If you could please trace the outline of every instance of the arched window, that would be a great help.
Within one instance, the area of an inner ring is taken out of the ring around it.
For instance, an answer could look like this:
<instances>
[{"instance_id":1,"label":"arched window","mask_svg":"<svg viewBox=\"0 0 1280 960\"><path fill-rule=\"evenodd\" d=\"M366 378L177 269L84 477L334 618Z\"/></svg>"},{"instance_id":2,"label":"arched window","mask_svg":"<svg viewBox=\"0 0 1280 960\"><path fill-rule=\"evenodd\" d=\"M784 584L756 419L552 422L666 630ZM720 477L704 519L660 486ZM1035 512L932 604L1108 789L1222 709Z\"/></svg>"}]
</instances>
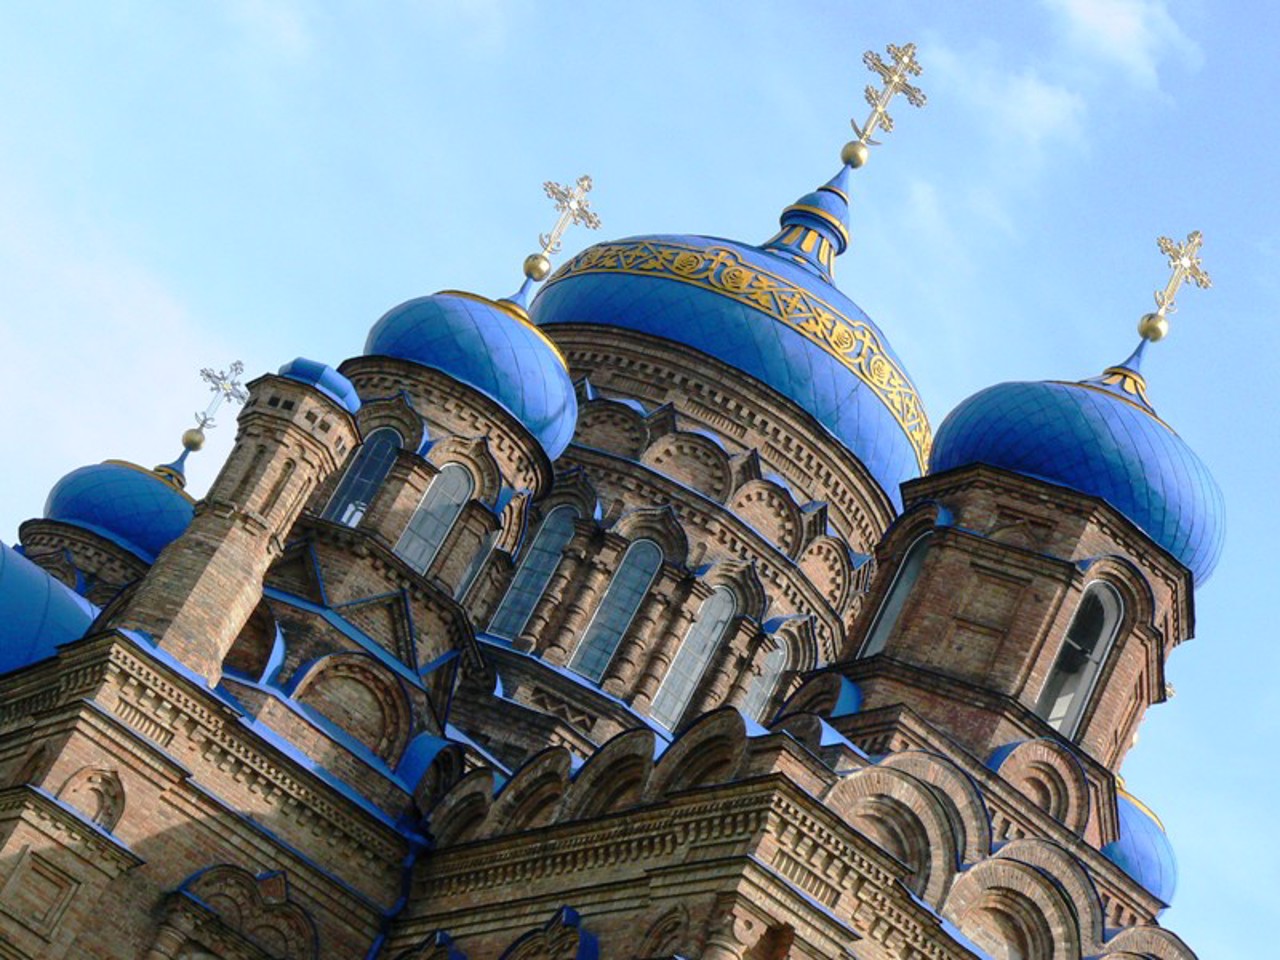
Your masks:
<instances>
[{"instance_id":1,"label":"arched window","mask_svg":"<svg viewBox=\"0 0 1280 960\"><path fill-rule=\"evenodd\" d=\"M689 629L665 676L651 707L652 718L669 729L674 729L685 710L715 651L736 613L736 602L733 592L725 586L718 586L702 605L695 621Z\"/></svg>"},{"instance_id":2,"label":"arched window","mask_svg":"<svg viewBox=\"0 0 1280 960\"><path fill-rule=\"evenodd\" d=\"M928 531L912 543L902 561L859 655L865 657L880 653L884 648L899 618L907 598L916 582L926 556L932 533Z\"/></svg>"},{"instance_id":3,"label":"arched window","mask_svg":"<svg viewBox=\"0 0 1280 960\"><path fill-rule=\"evenodd\" d=\"M495 530L487 534L475 552L454 592L454 599L461 601L465 598L479 575L492 551L499 532Z\"/></svg>"},{"instance_id":4,"label":"arched window","mask_svg":"<svg viewBox=\"0 0 1280 960\"><path fill-rule=\"evenodd\" d=\"M358 526L374 496L385 479L403 443L402 437L394 428L384 427L373 432L365 439L324 512L322 517L353 527Z\"/></svg>"},{"instance_id":5,"label":"arched window","mask_svg":"<svg viewBox=\"0 0 1280 960\"><path fill-rule=\"evenodd\" d=\"M1073 737L1104 662L1118 631L1123 615L1123 603L1118 592L1108 584L1096 581L1087 588L1068 629L1067 636L1055 662L1037 705L1036 712L1062 735Z\"/></svg>"},{"instance_id":6,"label":"arched window","mask_svg":"<svg viewBox=\"0 0 1280 960\"><path fill-rule=\"evenodd\" d=\"M459 464L449 463L435 477L396 545L395 552L419 573L425 573L431 565L467 501L472 497L474 482L470 472Z\"/></svg>"},{"instance_id":7,"label":"arched window","mask_svg":"<svg viewBox=\"0 0 1280 960\"><path fill-rule=\"evenodd\" d=\"M564 504L555 508L547 515L527 550L509 587L491 621L488 630L492 634L512 641L519 635L550 580L567 544L572 537L578 513L572 505Z\"/></svg>"},{"instance_id":8,"label":"arched window","mask_svg":"<svg viewBox=\"0 0 1280 960\"><path fill-rule=\"evenodd\" d=\"M627 550L603 597L595 614L569 664L570 669L595 682L599 682L657 573L662 561L662 553L654 542L647 540L636 540Z\"/></svg>"},{"instance_id":9,"label":"arched window","mask_svg":"<svg viewBox=\"0 0 1280 960\"><path fill-rule=\"evenodd\" d=\"M775 640L776 646L766 655L759 674L752 683L742 704L742 712L754 719L763 722L765 713L773 696L788 659L785 645Z\"/></svg>"}]
</instances>

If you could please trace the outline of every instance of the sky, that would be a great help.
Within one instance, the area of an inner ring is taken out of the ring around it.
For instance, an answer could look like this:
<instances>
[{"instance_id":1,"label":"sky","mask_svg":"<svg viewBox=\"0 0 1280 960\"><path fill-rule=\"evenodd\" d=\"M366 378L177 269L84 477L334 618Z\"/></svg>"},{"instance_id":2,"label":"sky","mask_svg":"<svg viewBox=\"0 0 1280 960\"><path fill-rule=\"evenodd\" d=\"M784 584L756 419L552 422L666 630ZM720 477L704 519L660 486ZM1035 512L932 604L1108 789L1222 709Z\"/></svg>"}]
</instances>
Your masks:
<instances>
[{"instance_id":1,"label":"sky","mask_svg":"<svg viewBox=\"0 0 1280 960\"><path fill-rule=\"evenodd\" d=\"M1154 239L1201 230L1213 290L1184 289L1169 334L1144 361L1152 402L1217 475L1228 504L1228 537L1221 565L1196 596L1197 635L1168 664L1177 697L1150 710L1124 771L1129 787L1163 817L1180 859L1179 894L1163 920L1205 958L1252 953L1280 885L1280 842L1272 826L1280 713L1272 607L1280 521L1270 499L1280 459L1277 404L1280 220L1271 186L1280 136L1280 61L1274 55L1280 7L1241 0L968 0L964 3L564 2L385 0L381 3L85 3L6 4L0 38L0 397L10 410L0 429L0 540L11 543L59 477L78 466L116 457L150 465L171 460L207 393L197 371L241 360L255 376L300 355L334 363L360 352L369 327L397 302L447 288L502 297L519 286L521 261L555 219L541 183L593 175L600 233L570 232L561 259L591 242L644 233L700 233L759 243L773 234L780 209L835 173L850 118L865 119L863 50L916 41L928 107L894 106L895 127L852 181L851 249L837 262L836 282L875 319L914 378L936 426L963 397L1000 380L1083 379L1124 358L1137 343L1136 323L1168 276ZM235 427L226 411L188 473L199 496L226 455Z\"/></svg>"}]
</instances>

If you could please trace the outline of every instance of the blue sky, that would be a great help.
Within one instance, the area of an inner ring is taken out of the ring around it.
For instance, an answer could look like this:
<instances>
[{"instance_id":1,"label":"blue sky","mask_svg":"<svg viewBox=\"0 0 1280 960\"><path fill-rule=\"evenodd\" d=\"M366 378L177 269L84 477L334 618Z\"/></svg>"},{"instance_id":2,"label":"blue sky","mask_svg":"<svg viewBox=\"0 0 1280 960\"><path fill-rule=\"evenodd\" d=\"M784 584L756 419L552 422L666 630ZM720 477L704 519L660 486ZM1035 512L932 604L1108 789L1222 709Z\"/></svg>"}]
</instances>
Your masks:
<instances>
[{"instance_id":1,"label":"blue sky","mask_svg":"<svg viewBox=\"0 0 1280 960\"><path fill-rule=\"evenodd\" d=\"M386 2L376 5L227 2L208 4L9 4L0 33L0 350L7 417L1 436L0 538L10 543L60 475L106 458L167 462L206 396L196 370L240 359L258 373L302 354L334 363L359 352L371 323L398 301L449 287L502 296L518 286L521 261L553 219L540 183L592 173L603 239L650 232L696 232L759 242L772 234L781 208L835 172L850 117L864 118L862 50L915 40L929 107L896 106L897 127L853 181L852 248L837 265L837 282L879 323L912 373L936 425L960 399L997 380L1084 378L1125 357L1136 343L1135 322L1167 275L1154 238L1202 229L1213 291L1184 290L1169 338L1149 352L1146 367L1154 405L1209 464L1226 492L1230 523L1224 560L1196 598L1198 634L1169 664L1178 697L1150 711L1125 771L1130 786L1162 815L1181 859L1180 891L1164 920L1206 958L1250 952L1280 886L1280 855L1271 819L1280 662L1270 613L1279 525L1269 500L1280 454L1276 438L1280 227L1271 186L1279 136L1276 6L1227 0L1011 0L1001 3L612 3ZM228 415L190 471L198 494L216 470L233 434ZM566 254L598 237L569 234Z\"/></svg>"}]
</instances>

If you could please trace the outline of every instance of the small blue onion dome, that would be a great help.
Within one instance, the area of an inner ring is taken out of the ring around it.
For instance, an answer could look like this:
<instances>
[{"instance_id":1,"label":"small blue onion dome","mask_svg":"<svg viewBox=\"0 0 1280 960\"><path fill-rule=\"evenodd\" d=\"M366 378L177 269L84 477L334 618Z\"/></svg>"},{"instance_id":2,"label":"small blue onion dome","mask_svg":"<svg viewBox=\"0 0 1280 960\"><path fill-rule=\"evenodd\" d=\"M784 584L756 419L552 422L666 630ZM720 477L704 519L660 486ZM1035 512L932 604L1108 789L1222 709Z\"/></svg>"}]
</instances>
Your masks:
<instances>
[{"instance_id":1,"label":"small blue onion dome","mask_svg":"<svg viewBox=\"0 0 1280 960\"><path fill-rule=\"evenodd\" d=\"M74 470L56 483L45 502L44 515L46 519L70 524L100 535L150 564L163 549L183 532L193 517L194 503L173 478L173 471L181 472L182 459L155 472L127 462L112 460Z\"/></svg>"},{"instance_id":2,"label":"small blue onion dome","mask_svg":"<svg viewBox=\"0 0 1280 960\"><path fill-rule=\"evenodd\" d=\"M29 665L54 655L57 646L77 639L83 635L97 614L97 608L8 546L0 542L0 625L0 674Z\"/></svg>"},{"instance_id":3,"label":"small blue onion dome","mask_svg":"<svg viewBox=\"0 0 1280 960\"><path fill-rule=\"evenodd\" d=\"M313 386L349 413L353 415L359 411L361 403L354 386L348 379L332 367L316 361L299 357L279 368L278 372L280 376Z\"/></svg>"},{"instance_id":4,"label":"small blue onion dome","mask_svg":"<svg viewBox=\"0 0 1280 960\"><path fill-rule=\"evenodd\" d=\"M861 460L895 506L901 507L899 484L920 475L926 466L932 436L922 401L899 359L873 321L832 283L833 258L848 247L847 165L829 182L783 210L780 231L762 246L697 235L652 235L593 245L561 267L539 293L529 311L538 325L591 324L629 329L686 346L727 364L761 382L796 403Z\"/></svg>"},{"instance_id":5,"label":"small blue onion dome","mask_svg":"<svg viewBox=\"0 0 1280 960\"><path fill-rule=\"evenodd\" d=\"M1119 838L1103 847L1102 853L1166 905L1171 905L1177 884L1177 866L1171 843L1158 817L1143 803L1122 790L1118 790Z\"/></svg>"},{"instance_id":6,"label":"small blue onion dome","mask_svg":"<svg viewBox=\"0 0 1280 960\"><path fill-rule=\"evenodd\" d=\"M364 354L395 357L443 372L498 402L532 433L552 461L560 455L572 439L577 419L577 398L563 358L548 338L530 322L518 299L498 301L459 291L447 291L411 300L390 310L370 329Z\"/></svg>"},{"instance_id":7,"label":"small blue onion dome","mask_svg":"<svg viewBox=\"0 0 1280 960\"><path fill-rule=\"evenodd\" d=\"M1012 382L992 386L961 402L943 422L935 439L930 468L935 473L980 462L1052 482L1107 501L1191 571L1198 585L1208 577L1219 558L1225 530L1225 509L1222 493L1206 466L1174 431L1157 416L1149 401L1139 367L1145 340L1128 360L1095 378L1079 382Z\"/></svg>"}]
</instances>

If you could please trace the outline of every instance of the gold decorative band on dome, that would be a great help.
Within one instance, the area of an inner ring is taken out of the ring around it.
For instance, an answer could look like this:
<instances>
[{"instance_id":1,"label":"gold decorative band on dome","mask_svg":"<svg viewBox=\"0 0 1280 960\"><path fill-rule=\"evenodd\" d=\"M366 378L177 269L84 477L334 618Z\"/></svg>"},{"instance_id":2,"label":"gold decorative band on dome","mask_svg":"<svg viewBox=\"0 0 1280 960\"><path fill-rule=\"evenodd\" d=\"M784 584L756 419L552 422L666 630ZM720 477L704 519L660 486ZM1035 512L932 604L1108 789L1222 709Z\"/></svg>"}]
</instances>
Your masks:
<instances>
[{"instance_id":1,"label":"gold decorative band on dome","mask_svg":"<svg viewBox=\"0 0 1280 960\"><path fill-rule=\"evenodd\" d=\"M562 266L548 281L548 286L575 275L609 273L659 277L703 288L752 308L792 328L844 365L883 402L909 439L916 454L921 473L926 472L932 441L931 429L919 395L903 369L891 357L879 333L869 323L847 317L820 297L780 276L743 260L737 252L722 246L697 247L692 245L646 240L592 246Z\"/></svg>"}]
</instances>

